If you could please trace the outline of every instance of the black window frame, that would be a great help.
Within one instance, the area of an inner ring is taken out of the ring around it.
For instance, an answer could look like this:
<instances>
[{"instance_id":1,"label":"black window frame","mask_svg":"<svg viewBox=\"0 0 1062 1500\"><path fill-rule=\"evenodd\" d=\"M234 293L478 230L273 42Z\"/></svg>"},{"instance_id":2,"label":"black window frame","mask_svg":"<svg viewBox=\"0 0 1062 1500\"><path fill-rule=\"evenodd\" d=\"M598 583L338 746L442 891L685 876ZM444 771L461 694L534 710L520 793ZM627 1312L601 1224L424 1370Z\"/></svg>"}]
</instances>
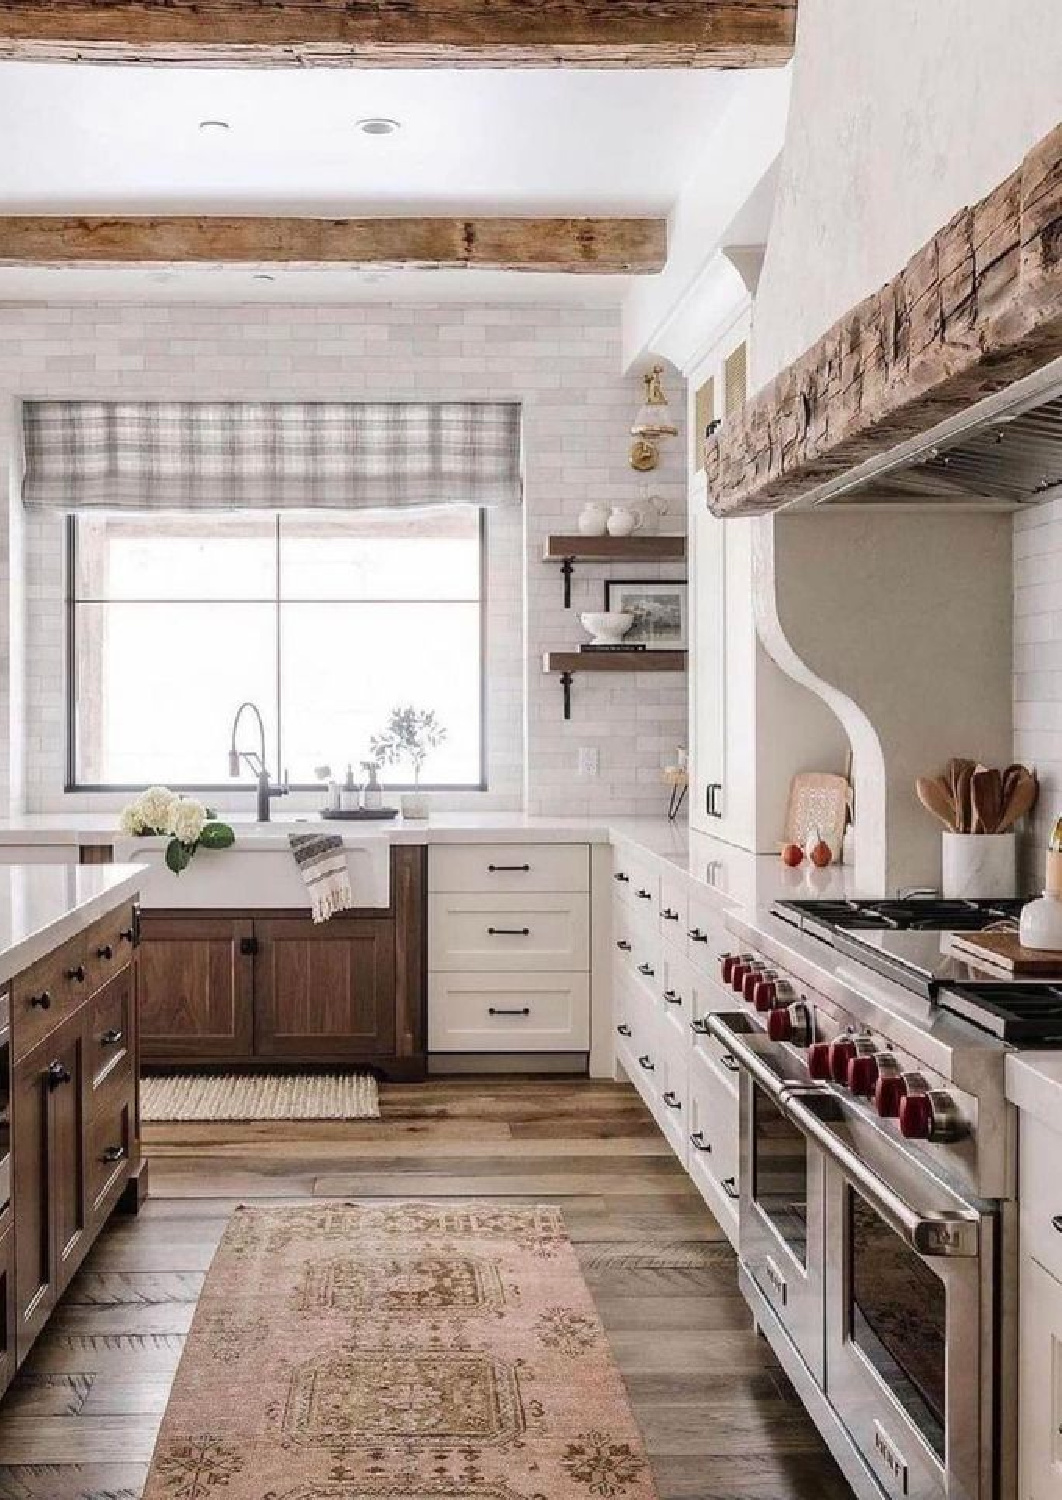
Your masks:
<instances>
[{"instance_id":1,"label":"black window frame","mask_svg":"<svg viewBox=\"0 0 1062 1500\"><path fill-rule=\"evenodd\" d=\"M150 783L90 783L77 780L77 622L77 513L69 513L64 520L64 658L65 754L64 794L138 793ZM417 791L437 793L489 792L487 701L488 645L487 631L489 572L486 509L478 507L479 589L479 781L420 783ZM224 795L236 791L253 790L247 782L229 779L208 783L173 782L170 789L183 793ZM278 647L276 655L277 728L274 747L277 767L282 769L281 655ZM287 783L292 793L321 792L320 781ZM414 791L414 783L381 780L381 787L390 792ZM279 633L280 570L278 565L276 589L277 627ZM282 511L268 512L275 518L278 553Z\"/></svg>"}]
</instances>

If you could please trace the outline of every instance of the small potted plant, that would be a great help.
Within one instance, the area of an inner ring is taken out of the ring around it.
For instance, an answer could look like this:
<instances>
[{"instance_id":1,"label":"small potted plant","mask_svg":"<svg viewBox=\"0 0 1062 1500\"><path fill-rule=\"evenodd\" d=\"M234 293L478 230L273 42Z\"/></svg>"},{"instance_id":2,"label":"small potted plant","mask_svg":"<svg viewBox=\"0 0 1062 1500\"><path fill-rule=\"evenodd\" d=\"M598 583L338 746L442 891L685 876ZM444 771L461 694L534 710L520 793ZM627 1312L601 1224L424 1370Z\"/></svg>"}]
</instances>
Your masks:
<instances>
[{"instance_id":1,"label":"small potted plant","mask_svg":"<svg viewBox=\"0 0 1062 1500\"><path fill-rule=\"evenodd\" d=\"M422 819L428 816L427 799L420 789L420 776L429 752L444 742L447 732L434 711L417 709L411 705L393 709L383 733L371 739L372 761L379 766L411 763L414 775L414 793L402 796L402 809L404 817Z\"/></svg>"}]
</instances>

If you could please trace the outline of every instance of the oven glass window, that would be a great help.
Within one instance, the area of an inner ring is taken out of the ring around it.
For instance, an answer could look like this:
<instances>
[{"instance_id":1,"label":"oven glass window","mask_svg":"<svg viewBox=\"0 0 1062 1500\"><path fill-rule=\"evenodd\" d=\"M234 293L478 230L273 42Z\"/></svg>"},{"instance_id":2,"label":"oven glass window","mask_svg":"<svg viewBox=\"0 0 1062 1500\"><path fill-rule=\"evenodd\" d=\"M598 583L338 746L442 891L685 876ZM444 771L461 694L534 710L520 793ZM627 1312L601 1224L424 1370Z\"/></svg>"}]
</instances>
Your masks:
<instances>
[{"instance_id":1,"label":"oven glass window","mask_svg":"<svg viewBox=\"0 0 1062 1500\"><path fill-rule=\"evenodd\" d=\"M847 1238L850 1256L848 1333L942 1462L945 1456L945 1385L946 1295L944 1285L907 1244L853 1188L847 1188Z\"/></svg>"},{"instance_id":2,"label":"oven glass window","mask_svg":"<svg viewBox=\"0 0 1062 1500\"><path fill-rule=\"evenodd\" d=\"M780 1111L762 1089L753 1085L753 1198L802 1267L807 1265L807 1203L808 1199L807 1148L805 1137Z\"/></svg>"}]
</instances>

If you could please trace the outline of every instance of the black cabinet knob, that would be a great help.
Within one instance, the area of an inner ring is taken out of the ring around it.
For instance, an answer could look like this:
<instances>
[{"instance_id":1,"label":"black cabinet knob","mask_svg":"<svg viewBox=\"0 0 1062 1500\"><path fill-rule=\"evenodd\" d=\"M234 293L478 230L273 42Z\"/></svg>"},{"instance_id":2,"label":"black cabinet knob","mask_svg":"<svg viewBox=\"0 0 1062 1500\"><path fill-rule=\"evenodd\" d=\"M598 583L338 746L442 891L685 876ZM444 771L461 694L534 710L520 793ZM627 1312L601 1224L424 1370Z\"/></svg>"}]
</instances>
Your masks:
<instances>
[{"instance_id":1,"label":"black cabinet knob","mask_svg":"<svg viewBox=\"0 0 1062 1500\"><path fill-rule=\"evenodd\" d=\"M629 953L631 950L631 945L629 941L621 939L617 941L616 947L619 951Z\"/></svg>"},{"instance_id":2,"label":"black cabinet knob","mask_svg":"<svg viewBox=\"0 0 1062 1500\"><path fill-rule=\"evenodd\" d=\"M682 1108L681 1102L674 1090L669 1090L664 1093L662 1097L664 1105L676 1111Z\"/></svg>"},{"instance_id":3,"label":"black cabinet knob","mask_svg":"<svg viewBox=\"0 0 1062 1500\"><path fill-rule=\"evenodd\" d=\"M96 949L96 957L105 961L110 961L114 955L113 947L109 944L104 944Z\"/></svg>"},{"instance_id":4,"label":"black cabinet knob","mask_svg":"<svg viewBox=\"0 0 1062 1500\"><path fill-rule=\"evenodd\" d=\"M119 1028L111 1028L103 1033L100 1037L100 1045L105 1046L118 1046L123 1040L123 1031Z\"/></svg>"},{"instance_id":5,"label":"black cabinet knob","mask_svg":"<svg viewBox=\"0 0 1062 1500\"><path fill-rule=\"evenodd\" d=\"M695 943L704 944L708 942L708 935L700 929L696 927L688 931L688 938Z\"/></svg>"},{"instance_id":6,"label":"black cabinet knob","mask_svg":"<svg viewBox=\"0 0 1062 1500\"><path fill-rule=\"evenodd\" d=\"M727 1197L735 1201L739 1199L740 1195L737 1185L736 1178L730 1177L723 1180L721 1185Z\"/></svg>"},{"instance_id":7,"label":"black cabinet knob","mask_svg":"<svg viewBox=\"0 0 1062 1500\"><path fill-rule=\"evenodd\" d=\"M683 1003L682 997L674 990L664 990L664 999L667 1004L677 1006L681 1006Z\"/></svg>"},{"instance_id":8,"label":"black cabinet knob","mask_svg":"<svg viewBox=\"0 0 1062 1500\"><path fill-rule=\"evenodd\" d=\"M101 1162L110 1164L119 1162L125 1159L127 1153L125 1147L121 1145L115 1145L107 1148L102 1152L100 1158Z\"/></svg>"},{"instance_id":9,"label":"black cabinet knob","mask_svg":"<svg viewBox=\"0 0 1062 1500\"><path fill-rule=\"evenodd\" d=\"M643 889L639 889L637 892L637 898L644 900L651 900L652 896L650 891Z\"/></svg>"},{"instance_id":10,"label":"black cabinet knob","mask_svg":"<svg viewBox=\"0 0 1062 1500\"><path fill-rule=\"evenodd\" d=\"M133 944L135 937L135 931L132 927L119 931L119 939Z\"/></svg>"},{"instance_id":11,"label":"black cabinet knob","mask_svg":"<svg viewBox=\"0 0 1062 1500\"><path fill-rule=\"evenodd\" d=\"M616 872L614 875L614 880L619 883L629 883L630 878L625 872Z\"/></svg>"},{"instance_id":12,"label":"black cabinet knob","mask_svg":"<svg viewBox=\"0 0 1062 1500\"><path fill-rule=\"evenodd\" d=\"M62 1062L55 1060L49 1066L46 1073L48 1087L53 1090L70 1082L72 1075Z\"/></svg>"},{"instance_id":13,"label":"black cabinet knob","mask_svg":"<svg viewBox=\"0 0 1062 1500\"><path fill-rule=\"evenodd\" d=\"M648 962L638 965L638 972L647 977L654 977L655 971Z\"/></svg>"},{"instance_id":14,"label":"black cabinet knob","mask_svg":"<svg viewBox=\"0 0 1062 1500\"><path fill-rule=\"evenodd\" d=\"M694 1132L690 1136L690 1142L698 1152L705 1154L711 1154L712 1148L710 1144L705 1140L703 1132L699 1130Z\"/></svg>"},{"instance_id":15,"label":"black cabinet knob","mask_svg":"<svg viewBox=\"0 0 1062 1500\"><path fill-rule=\"evenodd\" d=\"M677 922L679 919L679 913L671 908L665 908L661 914L664 920L672 922Z\"/></svg>"},{"instance_id":16,"label":"black cabinet knob","mask_svg":"<svg viewBox=\"0 0 1062 1500\"><path fill-rule=\"evenodd\" d=\"M1062 1215L1057 1215L1052 1218L1051 1223L1055 1231L1062 1234Z\"/></svg>"},{"instance_id":17,"label":"black cabinet knob","mask_svg":"<svg viewBox=\"0 0 1062 1500\"><path fill-rule=\"evenodd\" d=\"M625 1023L620 1023L616 1028L619 1035L625 1038L629 1038L633 1035L631 1027Z\"/></svg>"},{"instance_id":18,"label":"black cabinet knob","mask_svg":"<svg viewBox=\"0 0 1062 1500\"><path fill-rule=\"evenodd\" d=\"M65 971L65 976L68 980L79 983L84 983L86 978L86 972L84 966L80 964Z\"/></svg>"},{"instance_id":19,"label":"black cabinet knob","mask_svg":"<svg viewBox=\"0 0 1062 1500\"><path fill-rule=\"evenodd\" d=\"M638 1058L639 1065L646 1071L651 1072L655 1070L655 1066L652 1061L650 1056L647 1054Z\"/></svg>"},{"instance_id":20,"label":"black cabinet knob","mask_svg":"<svg viewBox=\"0 0 1062 1500\"><path fill-rule=\"evenodd\" d=\"M44 1011L50 1010L52 1003L52 999L48 991L44 991L39 995L31 996L29 1003L32 1008L38 1008Z\"/></svg>"}]
</instances>

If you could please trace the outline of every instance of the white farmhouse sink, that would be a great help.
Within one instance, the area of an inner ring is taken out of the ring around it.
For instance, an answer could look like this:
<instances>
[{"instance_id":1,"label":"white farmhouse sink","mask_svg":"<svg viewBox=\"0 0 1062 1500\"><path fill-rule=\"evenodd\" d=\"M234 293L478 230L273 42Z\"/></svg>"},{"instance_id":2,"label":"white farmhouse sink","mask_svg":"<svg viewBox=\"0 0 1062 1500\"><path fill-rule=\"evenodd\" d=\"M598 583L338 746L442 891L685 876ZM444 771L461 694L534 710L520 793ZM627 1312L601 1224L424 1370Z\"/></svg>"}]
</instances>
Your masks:
<instances>
[{"instance_id":1,"label":"white farmhouse sink","mask_svg":"<svg viewBox=\"0 0 1062 1500\"><path fill-rule=\"evenodd\" d=\"M165 866L165 838L116 838L113 852L117 862L142 864L150 870L141 888L141 905L146 909L310 909L306 889L287 841L287 833L323 831L318 824L233 824L237 843L229 850L199 849L186 869L176 876ZM355 908L387 908L390 903L390 843L386 836L357 834L343 837Z\"/></svg>"}]
</instances>

